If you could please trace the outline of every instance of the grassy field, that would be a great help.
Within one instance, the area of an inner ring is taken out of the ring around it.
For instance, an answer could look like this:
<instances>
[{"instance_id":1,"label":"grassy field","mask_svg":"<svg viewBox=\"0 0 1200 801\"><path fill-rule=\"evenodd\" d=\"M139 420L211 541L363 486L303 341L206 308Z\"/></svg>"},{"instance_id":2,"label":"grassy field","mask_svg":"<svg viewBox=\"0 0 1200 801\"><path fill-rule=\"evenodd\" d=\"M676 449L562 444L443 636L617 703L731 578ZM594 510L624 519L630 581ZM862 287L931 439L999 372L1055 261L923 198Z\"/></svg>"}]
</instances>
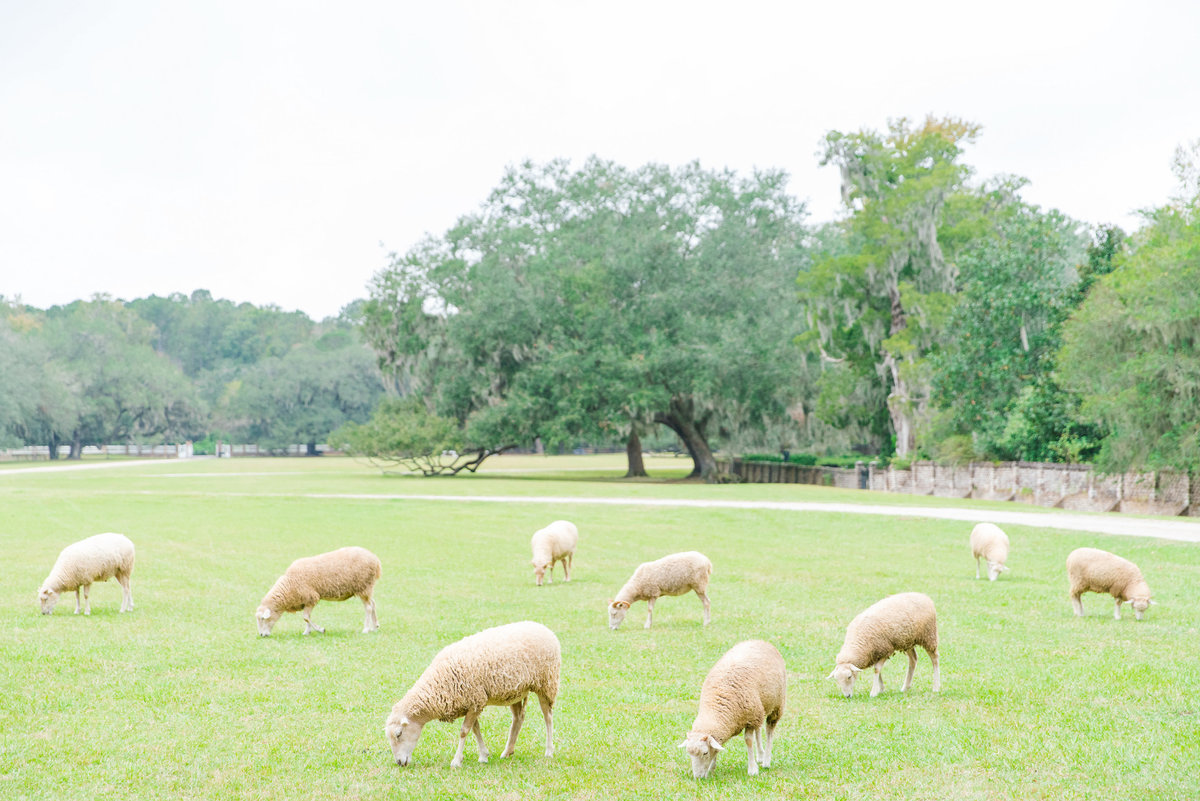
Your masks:
<instances>
[{"instance_id":1,"label":"grassy field","mask_svg":"<svg viewBox=\"0 0 1200 801\"><path fill-rule=\"evenodd\" d=\"M1200 547L1167 541L1012 527L1011 571L994 584L975 580L965 523L778 511L475 503L406 499L297 497L304 494L718 497L752 500L891 500L885 497L800 486L707 486L681 482L684 460L652 460L656 482L615 481L612 458L498 460L488 475L432 480L390 476L343 459L196 461L109 469L0 475L0 799L122 798L837 799L1179 799L1200 797ZM427 725L409 769L394 765L382 729L384 718L441 646L486 627L523 618L547 623L563 645L563 680L555 717L557 755L541 756L544 729L534 701L513 758L498 760L510 716L490 708L481 719L493 762L450 769L457 725ZM730 741L710 780L694 781L680 743L695 714L701 680L725 649L746 638L765 638L780 647L789 669L788 708L777 735L773 767L748 778L741 738ZM924 653L910 694L899 694L904 655L888 663L885 694L870 700L865 680L849 702L826 680L849 619L875 599L906 589L930 593L939 608L943 691L934 695ZM363 636L361 603L320 604L313 616L327 633L303 637L300 617L286 615L268 640L256 637L252 611L291 559L348 544L363 545L381 556L385 573L376 590L381 631ZM36 590L63 545L102 530L125 532L138 546L134 613L118 615L120 592L114 581L92 587L92 617L73 616L70 597L48 618L37 613ZM696 596L662 599L647 633L641 603L617 633L605 627L605 603L641 561L690 548L712 558L713 624L704 628ZM1143 621L1113 621L1108 600L1085 595L1086 618L1075 619L1065 596L1064 557L1082 544L1115 550L1141 565L1159 601ZM581 535L574 581L535 588L529 563L529 534L558 516L577 522Z\"/></svg>"}]
</instances>

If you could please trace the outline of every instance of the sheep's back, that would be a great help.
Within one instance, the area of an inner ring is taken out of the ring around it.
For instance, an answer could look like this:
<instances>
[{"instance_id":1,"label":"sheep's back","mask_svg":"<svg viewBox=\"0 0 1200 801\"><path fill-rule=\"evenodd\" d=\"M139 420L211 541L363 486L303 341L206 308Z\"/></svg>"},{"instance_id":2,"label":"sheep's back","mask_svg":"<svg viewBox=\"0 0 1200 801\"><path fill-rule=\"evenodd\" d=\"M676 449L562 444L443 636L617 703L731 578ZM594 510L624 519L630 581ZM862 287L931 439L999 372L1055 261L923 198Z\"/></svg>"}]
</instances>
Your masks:
<instances>
[{"instance_id":1,"label":"sheep's back","mask_svg":"<svg viewBox=\"0 0 1200 801\"><path fill-rule=\"evenodd\" d=\"M122 534L99 534L69 545L61 551L52 569L47 581L58 584L62 591L74 590L81 586L106 580L120 573L132 572L134 560L134 549L131 541Z\"/></svg>"},{"instance_id":2,"label":"sheep's back","mask_svg":"<svg viewBox=\"0 0 1200 801\"><path fill-rule=\"evenodd\" d=\"M697 587L705 587L712 569L711 562L699 552L688 552L666 556L653 562L641 564L634 573L633 583L643 590L654 588L662 595L681 595Z\"/></svg>"},{"instance_id":3,"label":"sheep's back","mask_svg":"<svg viewBox=\"0 0 1200 801\"><path fill-rule=\"evenodd\" d=\"M320 555L298 559L289 566L285 575L289 582L298 582L310 588L324 600L340 601L368 591L381 575L381 563L373 553L361 547L351 546Z\"/></svg>"},{"instance_id":4,"label":"sheep's back","mask_svg":"<svg viewBox=\"0 0 1200 801\"><path fill-rule=\"evenodd\" d=\"M738 643L722 656L707 675L701 689L701 706L731 705L749 712L751 717L741 722L762 725L757 715L771 717L783 709L786 693L786 667L782 656L774 646L760 639Z\"/></svg>"},{"instance_id":5,"label":"sheep's back","mask_svg":"<svg viewBox=\"0 0 1200 801\"><path fill-rule=\"evenodd\" d=\"M918 645L930 652L936 652L937 646L936 610L931 599L922 593L903 593L884 598L866 609L853 619L848 627L843 647L837 658L838 663L849 662L861 668L865 668L899 651L906 651Z\"/></svg>"},{"instance_id":6,"label":"sheep's back","mask_svg":"<svg viewBox=\"0 0 1200 801\"><path fill-rule=\"evenodd\" d=\"M1129 560L1106 551L1093 548L1080 548L1071 552L1067 558L1067 569L1072 591L1087 590L1117 594L1136 582L1144 580L1139 568Z\"/></svg>"},{"instance_id":7,"label":"sheep's back","mask_svg":"<svg viewBox=\"0 0 1200 801\"><path fill-rule=\"evenodd\" d=\"M552 699L557 696L561 661L561 649L557 637L544 625L526 621L492 628L467 637L444 648L435 658L428 671L465 694L482 694L488 703L510 703L529 692L536 692Z\"/></svg>"}]
</instances>

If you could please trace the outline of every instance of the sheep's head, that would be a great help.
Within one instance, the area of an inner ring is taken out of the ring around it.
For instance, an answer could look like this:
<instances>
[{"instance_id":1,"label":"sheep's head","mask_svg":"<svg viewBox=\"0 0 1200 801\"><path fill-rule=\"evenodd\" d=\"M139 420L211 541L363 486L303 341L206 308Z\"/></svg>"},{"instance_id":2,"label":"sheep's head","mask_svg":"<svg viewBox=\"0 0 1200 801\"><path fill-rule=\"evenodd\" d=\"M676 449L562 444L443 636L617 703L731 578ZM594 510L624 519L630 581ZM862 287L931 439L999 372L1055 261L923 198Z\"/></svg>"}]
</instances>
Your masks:
<instances>
[{"instance_id":1,"label":"sheep's head","mask_svg":"<svg viewBox=\"0 0 1200 801\"><path fill-rule=\"evenodd\" d=\"M269 636L275 624L281 616L281 612L262 605L257 610L255 616L257 627L260 636Z\"/></svg>"},{"instance_id":2,"label":"sheep's head","mask_svg":"<svg viewBox=\"0 0 1200 801\"><path fill-rule=\"evenodd\" d=\"M725 748L712 735L694 731L688 733L686 738L678 747L685 749L691 758L693 776L698 779L709 776L714 766L717 754Z\"/></svg>"},{"instance_id":3,"label":"sheep's head","mask_svg":"<svg viewBox=\"0 0 1200 801\"><path fill-rule=\"evenodd\" d=\"M615 630L620 626L624 619L630 606L629 602L619 601L611 601L608 608L609 626L610 630Z\"/></svg>"},{"instance_id":4,"label":"sheep's head","mask_svg":"<svg viewBox=\"0 0 1200 801\"><path fill-rule=\"evenodd\" d=\"M1151 604L1156 603L1151 600L1148 594L1145 595L1139 595L1131 599L1131 605L1134 611L1136 620L1142 620L1144 614Z\"/></svg>"},{"instance_id":5,"label":"sheep's head","mask_svg":"<svg viewBox=\"0 0 1200 801\"><path fill-rule=\"evenodd\" d=\"M1009 569L1002 563L989 560L988 563L988 577L990 581L995 581L1001 572L1007 572Z\"/></svg>"},{"instance_id":6,"label":"sheep's head","mask_svg":"<svg viewBox=\"0 0 1200 801\"><path fill-rule=\"evenodd\" d=\"M392 715L385 726L385 731L396 762L401 767L407 766L410 762L412 753L423 729L424 724L412 721L405 715L401 715L398 720Z\"/></svg>"},{"instance_id":7,"label":"sheep's head","mask_svg":"<svg viewBox=\"0 0 1200 801\"><path fill-rule=\"evenodd\" d=\"M844 697L849 698L852 696L854 683L857 676L861 671L861 668L848 663L842 663L837 665L827 678L834 680Z\"/></svg>"},{"instance_id":8,"label":"sheep's head","mask_svg":"<svg viewBox=\"0 0 1200 801\"><path fill-rule=\"evenodd\" d=\"M39 598L42 614L47 615L52 613L57 602L59 594L48 587L44 586L39 590Z\"/></svg>"},{"instance_id":9,"label":"sheep's head","mask_svg":"<svg viewBox=\"0 0 1200 801\"><path fill-rule=\"evenodd\" d=\"M537 586L541 586L543 583L543 578L548 567L548 563L542 561L534 558L531 562L534 568L535 581Z\"/></svg>"}]
</instances>

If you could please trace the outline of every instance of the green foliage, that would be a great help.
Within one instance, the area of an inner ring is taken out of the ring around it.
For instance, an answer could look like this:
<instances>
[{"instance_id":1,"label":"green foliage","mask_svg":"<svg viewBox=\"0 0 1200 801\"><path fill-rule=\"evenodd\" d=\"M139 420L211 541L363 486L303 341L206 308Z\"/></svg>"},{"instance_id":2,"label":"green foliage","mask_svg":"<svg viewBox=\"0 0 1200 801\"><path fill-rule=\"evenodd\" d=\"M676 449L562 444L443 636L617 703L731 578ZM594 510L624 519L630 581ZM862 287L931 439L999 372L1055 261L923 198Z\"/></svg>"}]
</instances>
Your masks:
<instances>
[{"instance_id":1,"label":"green foliage","mask_svg":"<svg viewBox=\"0 0 1200 801\"><path fill-rule=\"evenodd\" d=\"M507 449L475 446L456 420L431 413L421 399L411 396L403 399L387 398L379 403L369 421L363 424L349 423L331 434L329 439L352 456L363 458L375 465L401 465L429 476L445 473L455 474L464 469L474 472L487 457Z\"/></svg>"},{"instance_id":2,"label":"green foliage","mask_svg":"<svg viewBox=\"0 0 1200 801\"><path fill-rule=\"evenodd\" d=\"M1017 442L1007 430L1009 413L1023 391L1037 381L1047 382L1059 344L1059 327L1075 298L1076 268L1083 261L1085 239L1078 233L1079 225L1055 210L1045 211L1021 201L1015 194L1020 185L1003 184L988 191L986 213L992 229L959 254L962 291L947 323L942 347L931 358L935 402L949 413L949 423L957 433L973 435L977 449L1006 459L1006 450L1015 447L1027 453L1030 442ZM1056 440L1065 429L1046 430L1044 417L1025 430ZM1039 393L1044 400L1050 388Z\"/></svg>"},{"instance_id":3,"label":"green foliage","mask_svg":"<svg viewBox=\"0 0 1200 801\"><path fill-rule=\"evenodd\" d=\"M837 164L842 174L842 197L851 215L840 225L840 236L826 236L811 268L800 271L798 284L814 332L803 341L833 367L823 376L818 411L827 421L850 419L868 428L881 448L894 436L898 453L907 454L914 445L915 427L927 413L930 377L925 357L935 347L951 305L957 271L944 250L964 235L948 231L975 224L972 204L958 199L970 169L958 162L963 144L974 140L979 127L956 119L937 120L931 117L918 127L903 119L892 122L886 135L867 130L851 134L833 131L826 138L821 164Z\"/></svg>"},{"instance_id":4,"label":"green foliage","mask_svg":"<svg viewBox=\"0 0 1200 801\"><path fill-rule=\"evenodd\" d=\"M316 454L316 444L321 442L335 429L347 422L366 421L384 390L371 352L361 345L354 343L340 349L324 350L314 345L298 346L282 357L268 358L245 370L223 413L227 417L229 429L239 436L268 449L281 450L292 444L306 443L310 454Z\"/></svg>"},{"instance_id":5,"label":"green foliage","mask_svg":"<svg viewBox=\"0 0 1200 801\"><path fill-rule=\"evenodd\" d=\"M1109 429L1098 460L1108 469L1149 468L1197 469L1200 465L1200 419L1195 412L1200 401L1200 199L1193 199L1188 205L1164 207L1148 214L1148 225L1133 237L1129 254L1117 258L1115 270L1097 280L1083 305L1066 325L1058 369L1062 384L1082 397L1082 414Z\"/></svg>"},{"instance_id":6,"label":"green foliage","mask_svg":"<svg viewBox=\"0 0 1200 801\"><path fill-rule=\"evenodd\" d=\"M652 164L635 171L593 158L574 171L563 160L511 169L477 213L464 217L442 237L423 242L375 277L363 313L367 336L397 390L427 396L439 413L454 417L486 440L531 443L536 436L551 448L581 440L615 440L659 422L677 432L708 474L715 468L708 439L715 436L736 440L765 435L770 425L790 425L785 411L804 396L806 372L803 355L787 344L799 333L795 305L786 289L802 254L802 206L785 192L785 175L765 171L746 178L689 165L678 169Z\"/></svg>"}]
</instances>

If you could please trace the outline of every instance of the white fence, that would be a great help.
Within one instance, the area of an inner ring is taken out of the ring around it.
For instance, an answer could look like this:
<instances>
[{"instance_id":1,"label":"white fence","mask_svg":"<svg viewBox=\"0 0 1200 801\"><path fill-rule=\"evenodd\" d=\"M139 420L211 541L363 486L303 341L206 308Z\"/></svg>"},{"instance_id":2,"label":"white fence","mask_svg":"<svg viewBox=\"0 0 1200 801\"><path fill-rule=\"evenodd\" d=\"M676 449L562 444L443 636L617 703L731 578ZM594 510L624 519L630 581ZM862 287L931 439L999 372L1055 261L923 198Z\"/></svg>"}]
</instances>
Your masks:
<instances>
[{"instance_id":1,"label":"white fence","mask_svg":"<svg viewBox=\"0 0 1200 801\"><path fill-rule=\"evenodd\" d=\"M145 458L187 458L194 455L192 443L150 445L126 444L98 446L86 446L81 450L84 456L99 456L104 457L123 456ZM51 459L49 446L36 445L0 451L0 461L33 461ZM261 447L255 444L240 444L222 443L222 456L272 456L277 452ZM303 455L307 453L307 445L294 443L286 448L287 455ZM70 455L70 447L62 444L58 449L58 457L65 459ZM327 444L319 444L316 451L323 453L331 451Z\"/></svg>"}]
</instances>

